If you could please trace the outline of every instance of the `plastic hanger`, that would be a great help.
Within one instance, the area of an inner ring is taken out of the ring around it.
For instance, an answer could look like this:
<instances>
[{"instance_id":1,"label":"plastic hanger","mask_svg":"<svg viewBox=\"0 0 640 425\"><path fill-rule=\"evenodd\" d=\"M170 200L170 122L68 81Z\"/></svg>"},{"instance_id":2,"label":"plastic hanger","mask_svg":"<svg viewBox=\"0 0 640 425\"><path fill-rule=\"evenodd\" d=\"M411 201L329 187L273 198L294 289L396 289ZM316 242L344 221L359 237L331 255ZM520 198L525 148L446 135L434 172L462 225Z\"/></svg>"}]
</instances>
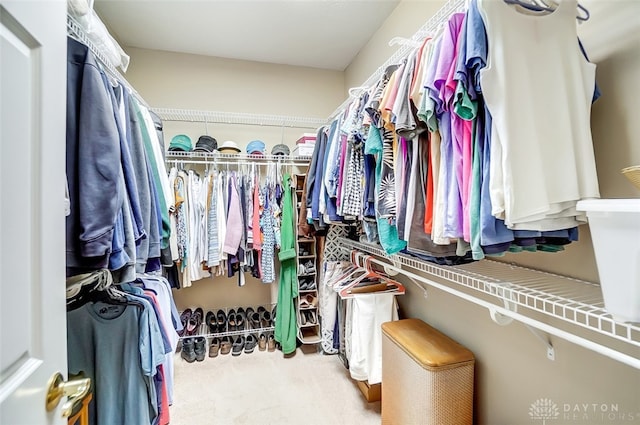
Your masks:
<instances>
[{"instance_id":1,"label":"plastic hanger","mask_svg":"<svg viewBox=\"0 0 640 425\"><path fill-rule=\"evenodd\" d=\"M355 279L349 284L342 288L339 292L340 298L345 299L352 298L357 295L374 294L382 292L391 292L401 294L405 294L405 287L400 283L379 272L374 270L371 264L371 257L367 255L361 258L364 262L365 273L361 276Z\"/></svg>"}]
</instances>

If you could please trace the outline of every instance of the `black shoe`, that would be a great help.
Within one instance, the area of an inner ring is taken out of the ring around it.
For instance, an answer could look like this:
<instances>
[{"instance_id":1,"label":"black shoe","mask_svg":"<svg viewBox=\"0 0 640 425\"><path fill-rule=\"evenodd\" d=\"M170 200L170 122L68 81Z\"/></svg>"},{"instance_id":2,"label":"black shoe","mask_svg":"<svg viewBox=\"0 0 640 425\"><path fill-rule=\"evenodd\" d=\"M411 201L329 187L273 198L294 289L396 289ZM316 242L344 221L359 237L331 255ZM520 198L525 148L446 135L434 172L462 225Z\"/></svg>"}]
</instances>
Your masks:
<instances>
[{"instance_id":1,"label":"black shoe","mask_svg":"<svg viewBox=\"0 0 640 425\"><path fill-rule=\"evenodd\" d=\"M235 331L237 330L236 323L236 313L234 309L230 309L227 315L228 331L230 332Z\"/></svg>"},{"instance_id":2,"label":"black shoe","mask_svg":"<svg viewBox=\"0 0 640 425\"><path fill-rule=\"evenodd\" d=\"M246 319L247 317L245 311L242 307L239 307L236 311L236 330L244 330L245 328Z\"/></svg>"},{"instance_id":3,"label":"black shoe","mask_svg":"<svg viewBox=\"0 0 640 425\"><path fill-rule=\"evenodd\" d=\"M194 341L194 351L196 359L196 360L200 362L204 360L206 352L206 338L202 337L196 337Z\"/></svg>"},{"instance_id":4,"label":"black shoe","mask_svg":"<svg viewBox=\"0 0 640 425\"><path fill-rule=\"evenodd\" d=\"M258 342L254 334L249 334L246 339L244 350L246 354L249 354L253 352Z\"/></svg>"},{"instance_id":5,"label":"black shoe","mask_svg":"<svg viewBox=\"0 0 640 425\"><path fill-rule=\"evenodd\" d=\"M205 322L207 325L210 334L216 333L218 332L217 327L217 321L216 316L213 311L208 311L206 314Z\"/></svg>"},{"instance_id":6,"label":"black shoe","mask_svg":"<svg viewBox=\"0 0 640 425\"><path fill-rule=\"evenodd\" d=\"M184 338L182 344L181 357L189 363L193 363L196 359L196 355L194 349L194 338Z\"/></svg>"},{"instance_id":7,"label":"black shoe","mask_svg":"<svg viewBox=\"0 0 640 425\"><path fill-rule=\"evenodd\" d=\"M238 336L234 342L233 341L232 354L234 356L239 356L242 352L244 348L245 344L245 340L244 336Z\"/></svg>"},{"instance_id":8,"label":"black shoe","mask_svg":"<svg viewBox=\"0 0 640 425\"><path fill-rule=\"evenodd\" d=\"M226 313L222 309L218 310L216 314L217 320L217 328L219 333L222 333L227 332L227 317Z\"/></svg>"}]
</instances>

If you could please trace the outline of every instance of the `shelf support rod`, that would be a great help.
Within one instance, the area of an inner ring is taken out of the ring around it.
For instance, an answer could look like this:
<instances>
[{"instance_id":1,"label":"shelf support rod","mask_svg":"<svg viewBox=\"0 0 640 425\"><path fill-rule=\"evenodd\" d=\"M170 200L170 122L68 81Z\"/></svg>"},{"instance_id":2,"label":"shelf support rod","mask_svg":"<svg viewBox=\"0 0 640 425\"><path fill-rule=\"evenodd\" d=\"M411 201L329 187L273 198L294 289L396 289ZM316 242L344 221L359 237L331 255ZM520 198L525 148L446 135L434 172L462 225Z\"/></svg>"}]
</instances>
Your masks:
<instances>
[{"instance_id":1,"label":"shelf support rod","mask_svg":"<svg viewBox=\"0 0 640 425\"><path fill-rule=\"evenodd\" d=\"M547 335L545 335L537 329L527 324L524 324L527 329L538 339L545 345L546 349L546 355L549 360L554 361L555 359L555 350L550 340Z\"/></svg>"}]
</instances>

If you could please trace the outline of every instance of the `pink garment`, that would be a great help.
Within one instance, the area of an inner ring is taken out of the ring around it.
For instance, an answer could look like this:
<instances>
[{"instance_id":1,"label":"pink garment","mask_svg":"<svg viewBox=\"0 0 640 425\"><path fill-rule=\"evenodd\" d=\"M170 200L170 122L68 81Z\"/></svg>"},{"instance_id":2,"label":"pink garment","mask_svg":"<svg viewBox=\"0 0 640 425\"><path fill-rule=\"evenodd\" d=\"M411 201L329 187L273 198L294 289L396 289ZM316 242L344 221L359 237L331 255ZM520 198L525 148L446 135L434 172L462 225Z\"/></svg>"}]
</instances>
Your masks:
<instances>
[{"instance_id":1,"label":"pink garment","mask_svg":"<svg viewBox=\"0 0 640 425\"><path fill-rule=\"evenodd\" d=\"M381 112L385 110L392 114L394 104L398 93L398 89L402 76L404 72L404 63L393 72L397 76L393 80L389 80L394 82L389 88L390 91L388 96L386 97L386 101L384 105L381 105L380 110ZM391 119L393 120L393 116Z\"/></svg>"},{"instance_id":2,"label":"pink garment","mask_svg":"<svg viewBox=\"0 0 640 425\"><path fill-rule=\"evenodd\" d=\"M235 255L239 248L243 233L244 226L240 202L237 190L236 178L233 175L229 180L229 184L232 185L231 190L231 196L229 204L229 211L227 219L227 226L225 240L222 251L230 255Z\"/></svg>"},{"instance_id":3,"label":"pink garment","mask_svg":"<svg viewBox=\"0 0 640 425\"><path fill-rule=\"evenodd\" d=\"M460 192L460 196L462 204L462 221L463 237L465 241L470 242L470 194L472 163L472 121L468 121L464 120L452 112L451 116L452 122L453 152L454 169ZM456 90L458 83L455 79L457 58L459 54L459 49L461 42L461 37L463 36L462 27L464 20L464 16L461 18L457 16L451 27L452 31L457 31L457 37L455 32L451 36L455 36L454 55L455 59L450 67L445 86L445 95L448 96L447 103L448 107L452 109L454 101L453 96Z\"/></svg>"},{"instance_id":4,"label":"pink garment","mask_svg":"<svg viewBox=\"0 0 640 425\"><path fill-rule=\"evenodd\" d=\"M442 131L442 140L443 150L451 151L450 163L446 165L449 171L447 181L439 183L445 185L446 191L445 198L447 203L446 208L445 228L456 229L455 234L449 236L469 238L469 214L464 214L463 205L469 201L468 183L471 169L467 175L467 182L464 178L465 160L463 153L465 142L471 148L471 129L469 128L467 136L464 122L452 112L444 117L450 117L450 135ZM457 82L453 80L457 63L459 40L463 22L465 17L464 13L456 13L451 16L446 29L442 36L442 42L434 79L434 86L438 91L442 111L451 111ZM471 154L467 158L470 167Z\"/></svg>"}]
</instances>

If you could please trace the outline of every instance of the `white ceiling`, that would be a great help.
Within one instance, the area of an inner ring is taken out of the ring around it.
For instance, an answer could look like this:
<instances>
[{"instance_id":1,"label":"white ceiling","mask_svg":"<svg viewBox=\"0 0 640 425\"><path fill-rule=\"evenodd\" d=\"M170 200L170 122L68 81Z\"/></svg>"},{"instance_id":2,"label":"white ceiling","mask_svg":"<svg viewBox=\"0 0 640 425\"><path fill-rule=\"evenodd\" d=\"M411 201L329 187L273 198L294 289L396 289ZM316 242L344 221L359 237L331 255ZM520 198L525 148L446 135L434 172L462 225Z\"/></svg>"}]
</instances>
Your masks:
<instances>
[{"instance_id":1,"label":"white ceiling","mask_svg":"<svg viewBox=\"0 0 640 425\"><path fill-rule=\"evenodd\" d=\"M95 0L95 9L112 34L126 50L126 46L263 62L302 66L343 71L398 4L398 0L201 0Z\"/></svg>"}]
</instances>

